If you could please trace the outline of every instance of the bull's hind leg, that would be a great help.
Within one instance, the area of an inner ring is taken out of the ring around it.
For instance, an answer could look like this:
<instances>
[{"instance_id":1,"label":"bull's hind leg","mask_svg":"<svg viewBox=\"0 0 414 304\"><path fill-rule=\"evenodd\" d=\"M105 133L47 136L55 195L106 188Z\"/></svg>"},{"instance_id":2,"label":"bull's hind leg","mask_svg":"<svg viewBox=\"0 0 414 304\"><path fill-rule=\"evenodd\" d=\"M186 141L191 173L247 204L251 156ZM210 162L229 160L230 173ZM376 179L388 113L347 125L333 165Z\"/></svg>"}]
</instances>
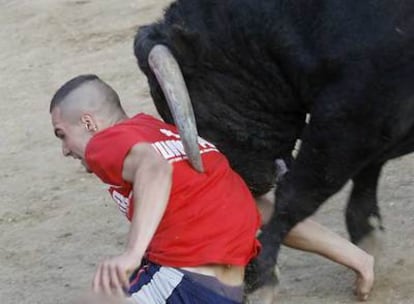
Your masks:
<instances>
[{"instance_id":1,"label":"bull's hind leg","mask_svg":"<svg viewBox=\"0 0 414 304\"><path fill-rule=\"evenodd\" d=\"M357 175L352 178L353 182L353 188L346 209L346 224L352 243L358 243L365 237L375 228L372 223L374 220L378 222L381 229L382 229L382 224L381 217L377 200L377 186L383 163L378 163L363 168Z\"/></svg>"}]
</instances>

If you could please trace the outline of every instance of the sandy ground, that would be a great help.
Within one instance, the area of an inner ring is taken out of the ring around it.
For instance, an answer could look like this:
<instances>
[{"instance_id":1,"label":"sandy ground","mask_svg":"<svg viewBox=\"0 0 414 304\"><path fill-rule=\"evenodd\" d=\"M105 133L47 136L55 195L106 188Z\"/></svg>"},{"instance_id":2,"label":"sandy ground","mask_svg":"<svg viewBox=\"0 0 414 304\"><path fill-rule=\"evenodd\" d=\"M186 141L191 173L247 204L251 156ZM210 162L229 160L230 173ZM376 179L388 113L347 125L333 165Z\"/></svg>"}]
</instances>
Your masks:
<instances>
[{"instance_id":1,"label":"sandy ground","mask_svg":"<svg viewBox=\"0 0 414 304\"><path fill-rule=\"evenodd\" d=\"M146 88L146 83L136 64L132 49L132 39L137 26L153 21L161 15L162 9L169 1L165 0L133 0L76 1L58 0L14 1L0 0L0 118L0 304L70 303L88 288L97 263L104 257L119 253L123 249L127 224L97 179L83 172L80 165L74 161L62 157L58 140L54 138L48 113L49 101L56 89L69 78L82 73L96 73L116 88L130 114L140 111L155 113ZM377 282L370 303L414 303L414 207L412 203L414 195L414 154L391 162L384 171L379 195L387 231L379 236L383 248L377 264ZM353 276L348 270L313 255L284 249L280 258L282 279L279 289L278 303L331 303L355 303L352 293ZM342 212L348 188L343 190L319 211L317 219L345 236Z\"/></svg>"}]
</instances>

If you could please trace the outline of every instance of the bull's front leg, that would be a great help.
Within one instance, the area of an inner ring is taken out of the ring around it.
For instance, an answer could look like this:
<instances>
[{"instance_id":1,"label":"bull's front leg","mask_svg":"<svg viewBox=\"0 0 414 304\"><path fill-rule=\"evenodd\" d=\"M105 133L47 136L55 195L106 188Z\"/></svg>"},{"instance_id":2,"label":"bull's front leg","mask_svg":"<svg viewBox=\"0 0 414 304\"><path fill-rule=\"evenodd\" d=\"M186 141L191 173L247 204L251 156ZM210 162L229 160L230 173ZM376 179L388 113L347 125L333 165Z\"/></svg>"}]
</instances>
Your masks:
<instances>
[{"instance_id":1,"label":"bull's front leg","mask_svg":"<svg viewBox=\"0 0 414 304\"><path fill-rule=\"evenodd\" d=\"M260 195L255 197L256 203L261 214L262 220L262 226L268 223L274 211L274 189L272 189L264 195ZM276 183L280 183L281 181L286 175L292 162L292 157L282 159L275 159L275 178ZM256 261L252 261L247 267L247 290L254 290L259 282L257 280L259 279L257 272L255 268L257 267ZM277 275L271 279L275 284L278 279ZM275 272L278 272L275 267ZM259 231L260 236L261 231Z\"/></svg>"}]
</instances>

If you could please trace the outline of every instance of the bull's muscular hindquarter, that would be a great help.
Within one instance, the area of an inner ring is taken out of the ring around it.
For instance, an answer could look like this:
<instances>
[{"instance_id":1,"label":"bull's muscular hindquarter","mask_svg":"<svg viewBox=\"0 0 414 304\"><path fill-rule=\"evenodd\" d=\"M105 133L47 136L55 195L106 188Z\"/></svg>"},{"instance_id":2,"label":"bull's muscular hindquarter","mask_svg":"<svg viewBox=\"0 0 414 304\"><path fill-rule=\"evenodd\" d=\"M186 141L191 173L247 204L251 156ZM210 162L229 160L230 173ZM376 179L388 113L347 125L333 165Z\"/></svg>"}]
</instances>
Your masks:
<instances>
[{"instance_id":1,"label":"bull's muscular hindquarter","mask_svg":"<svg viewBox=\"0 0 414 304\"><path fill-rule=\"evenodd\" d=\"M288 159L298 137L303 141L298 154L290 166L290 170L277 187L276 210L260 237L264 247L257 261L250 268L261 274L259 281L253 278L251 289L274 281L273 268L281 241L293 226L316 211L325 200L338 191L351 179L354 185L346 211L346 220L351 239L355 242L367 235L372 228L369 222L371 216L380 218L376 194L381 168L388 160L414 151L414 2L399 0L361 1L327 1L224 0L220 1L202 0L181 0L175 2L167 9L163 20L140 29L136 37L134 48L141 69L146 74L157 110L166 122L173 122L163 91L148 63L148 56L155 45L161 44L168 47L180 65L192 102L200 135L216 144L229 159L233 167L245 180L255 195L265 194L274 183L273 161L278 158ZM311 114L311 120L305 125L305 114Z\"/></svg>"}]
</instances>

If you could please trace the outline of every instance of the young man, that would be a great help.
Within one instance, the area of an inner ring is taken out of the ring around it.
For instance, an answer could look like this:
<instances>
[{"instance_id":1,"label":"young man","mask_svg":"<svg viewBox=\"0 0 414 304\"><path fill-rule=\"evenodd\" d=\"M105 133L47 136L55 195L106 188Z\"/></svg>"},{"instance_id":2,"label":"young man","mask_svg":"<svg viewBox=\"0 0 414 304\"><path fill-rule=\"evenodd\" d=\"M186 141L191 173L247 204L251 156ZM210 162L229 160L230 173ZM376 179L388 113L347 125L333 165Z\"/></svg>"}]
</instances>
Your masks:
<instances>
[{"instance_id":1,"label":"young man","mask_svg":"<svg viewBox=\"0 0 414 304\"><path fill-rule=\"evenodd\" d=\"M243 295L243 281L245 265L259 252L259 244L255 237L260 225L260 218L253 198L242 180L230 167L225 157L210 143L200 138L199 142L205 173L199 173L192 169L187 161L178 133L174 127L150 116L141 113L131 118L127 117L114 90L95 75L81 75L65 83L56 93L51 101L50 110L55 134L62 142L62 154L81 160L89 172L93 172L109 187L109 191L121 210L131 222L126 249L123 254L105 261L99 265L93 280L93 290L98 293L113 294L128 294L133 303L241 303ZM366 299L373 283L373 259L362 250L311 221L307 220L297 225L288 235L285 241L289 246L321 254L354 270L357 274L357 291L361 299Z\"/></svg>"},{"instance_id":2,"label":"young man","mask_svg":"<svg viewBox=\"0 0 414 304\"><path fill-rule=\"evenodd\" d=\"M63 155L80 159L87 169L95 174L109 186L109 191L121 210L131 222L126 251L122 255L103 262L98 268L93 283L93 290L107 294L128 292L137 303L174 303L242 303L244 266L258 253L259 244L255 237L260 224L260 218L254 200L240 177L231 170L226 159L212 144L200 139L200 147L205 168L205 174L195 172L186 160L178 134L174 127L145 114L139 114L130 119L125 114L114 91L94 75L76 77L60 88L52 100L50 108L55 134L62 142Z\"/></svg>"}]
</instances>

